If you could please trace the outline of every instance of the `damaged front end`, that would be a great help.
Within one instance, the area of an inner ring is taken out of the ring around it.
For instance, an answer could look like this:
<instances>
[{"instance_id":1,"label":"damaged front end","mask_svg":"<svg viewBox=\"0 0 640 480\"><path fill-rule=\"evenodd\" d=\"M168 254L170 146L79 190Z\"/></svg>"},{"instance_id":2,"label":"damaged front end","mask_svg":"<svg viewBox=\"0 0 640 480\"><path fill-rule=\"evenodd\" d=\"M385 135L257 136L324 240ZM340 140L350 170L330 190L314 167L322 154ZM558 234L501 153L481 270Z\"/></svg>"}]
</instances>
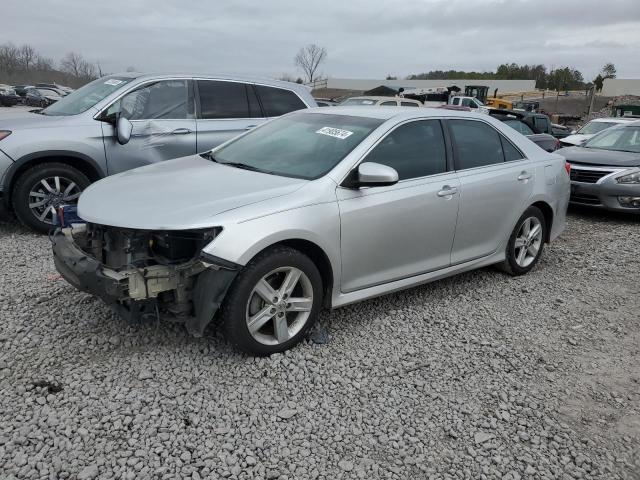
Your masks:
<instances>
[{"instance_id":1,"label":"damaged front end","mask_svg":"<svg viewBox=\"0 0 640 480\"><path fill-rule=\"evenodd\" d=\"M121 316L133 322L149 315L184 322L190 334L200 337L218 309L240 266L202 253L202 248L211 242L220 233L220 229L177 231L154 231L119 228L88 223L56 230L52 237L54 259L57 270L68 282L80 290L98 296Z\"/></svg>"}]
</instances>

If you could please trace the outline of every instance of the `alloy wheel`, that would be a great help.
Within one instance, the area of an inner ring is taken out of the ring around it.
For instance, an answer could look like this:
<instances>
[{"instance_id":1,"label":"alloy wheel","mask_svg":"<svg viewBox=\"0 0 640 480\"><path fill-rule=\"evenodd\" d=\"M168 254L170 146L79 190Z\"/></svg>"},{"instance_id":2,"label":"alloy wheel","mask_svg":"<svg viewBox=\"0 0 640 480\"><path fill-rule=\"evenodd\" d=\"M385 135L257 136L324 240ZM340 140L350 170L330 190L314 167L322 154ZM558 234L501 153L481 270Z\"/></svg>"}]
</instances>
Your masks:
<instances>
[{"instance_id":1,"label":"alloy wheel","mask_svg":"<svg viewBox=\"0 0 640 480\"><path fill-rule=\"evenodd\" d=\"M250 334L257 342L267 345L279 345L291 339L303 329L311 313L313 302L313 289L311 281L303 271L294 267L280 267L263 276L254 287L249 297L246 310L246 323Z\"/></svg>"},{"instance_id":2,"label":"alloy wheel","mask_svg":"<svg viewBox=\"0 0 640 480\"><path fill-rule=\"evenodd\" d=\"M57 212L57 208L63 205L75 204L82 191L80 187L70 179L60 176L53 176L44 178L37 182L30 188L29 195L29 208L33 215L41 222L48 224L53 224L53 219Z\"/></svg>"},{"instance_id":3,"label":"alloy wheel","mask_svg":"<svg viewBox=\"0 0 640 480\"><path fill-rule=\"evenodd\" d=\"M542 237L543 231L541 222L537 217L533 216L525 219L522 223L518 231L514 244L514 257L516 262L520 267L525 268L534 262L540 250L543 241Z\"/></svg>"}]
</instances>

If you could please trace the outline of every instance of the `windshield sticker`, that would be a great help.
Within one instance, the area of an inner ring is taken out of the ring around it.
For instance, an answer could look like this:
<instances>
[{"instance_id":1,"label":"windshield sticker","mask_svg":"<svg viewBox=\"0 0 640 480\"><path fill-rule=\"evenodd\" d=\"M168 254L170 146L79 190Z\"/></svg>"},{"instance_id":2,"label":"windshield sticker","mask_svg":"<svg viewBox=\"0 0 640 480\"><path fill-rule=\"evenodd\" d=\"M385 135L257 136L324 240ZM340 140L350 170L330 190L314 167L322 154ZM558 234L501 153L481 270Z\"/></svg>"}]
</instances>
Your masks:
<instances>
[{"instance_id":1,"label":"windshield sticker","mask_svg":"<svg viewBox=\"0 0 640 480\"><path fill-rule=\"evenodd\" d=\"M345 139L354 133L351 131L341 129L332 127L323 127L315 132L318 134L321 134L341 139Z\"/></svg>"},{"instance_id":2,"label":"windshield sticker","mask_svg":"<svg viewBox=\"0 0 640 480\"><path fill-rule=\"evenodd\" d=\"M124 82L123 80L111 79L108 80L104 82L104 84L112 86L116 86L119 85Z\"/></svg>"}]
</instances>

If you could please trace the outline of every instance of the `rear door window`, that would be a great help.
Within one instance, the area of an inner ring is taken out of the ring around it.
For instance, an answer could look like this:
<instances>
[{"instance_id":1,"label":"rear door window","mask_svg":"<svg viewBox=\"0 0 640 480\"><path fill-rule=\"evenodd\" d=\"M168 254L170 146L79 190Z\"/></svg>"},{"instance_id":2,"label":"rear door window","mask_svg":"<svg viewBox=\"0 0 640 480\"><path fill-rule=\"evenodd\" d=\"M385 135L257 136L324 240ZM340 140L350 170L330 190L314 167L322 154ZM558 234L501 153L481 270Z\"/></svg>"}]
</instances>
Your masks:
<instances>
[{"instance_id":1,"label":"rear door window","mask_svg":"<svg viewBox=\"0 0 640 480\"><path fill-rule=\"evenodd\" d=\"M206 119L250 118L253 116L261 116L259 110L256 106L257 99L253 95L253 101L251 106L247 87L244 83L238 82L211 80L197 80L200 104L200 118Z\"/></svg>"},{"instance_id":2,"label":"rear door window","mask_svg":"<svg viewBox=\"0 0 640 480\"><path fill-rule=\"evenodd\" d=\"M379 104L382 106L397 106L397 105L396 101L386 101Z\"/></svg>"},{"instance_id":3,"label":"rear door window","mask_svg":"<svg viewBox=\"0 0 640 480\"><path fill-rule=\"evenodd\" d=\"M456 170L461 170L497 164L504 162L504 157L502 145L500 137L497 131L492 127L482 121L462 120L450 120L448 121L456 153Z\"/></svg>"},{"instance_id":4,"label":"rear door window","mask_svg":"<svg viewBox=\"0 0 640 480\"><path fill-rule=\"evenodd\" d=\"M264 112L267 117L274 117L283 115L290 112L306 108L305 103L292 91L280 88L271 87L260 85L254 85L260 99Z\"/></svg>"},{"instance_id":5,"label":"rear door window","mask_svg":"<svg viewBox=\"0 0 640 480\"><path fill-rule=\"evenodd\" d=\"M402 101L401 104L401 106L418 107L418 104L411 102Z\"/></svg>"}]
</instances>

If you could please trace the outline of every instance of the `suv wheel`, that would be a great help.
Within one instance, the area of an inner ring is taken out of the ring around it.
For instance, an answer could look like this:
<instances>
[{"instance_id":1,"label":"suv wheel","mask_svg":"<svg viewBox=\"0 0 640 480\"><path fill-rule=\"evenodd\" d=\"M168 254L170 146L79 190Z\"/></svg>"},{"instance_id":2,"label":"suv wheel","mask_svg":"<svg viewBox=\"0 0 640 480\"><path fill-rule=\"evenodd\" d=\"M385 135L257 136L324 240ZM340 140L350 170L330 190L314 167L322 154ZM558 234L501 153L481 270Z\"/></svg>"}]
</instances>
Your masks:
<instances>
[{"instance_id":1,"label":"suv wheel","mask_svg":"<svg viewBox=\"0 0 640 480\"><path fill-rule=\"evenodd\" d=\"M228 341L241 350L252 355L263 356L289 349L299 343L317 320L322 301L323 292L321 276L315 264L306 256L292 248L280 246L265 251L252 260L239 274L226 296L221 311L222 328Z\"/></svg>"},{"instance_id":2,"label":"suv wheel","mask_svg":"<svg viewBox=\"0 0 640 480\"><path fill-rule=\"evenodd\" d=\"M19 220L27 226L37 231L47 233L53 226L53 220L57 207L64 205L76 204L81 193L90 183L89 179L82 172L68 165L60 163L46 163L32 167L19 177L14 187L12 201L14 210Z\"/></svg>"},{"instance_id":3,"label":"suv wheel","mask_svg":"<svg viewBox=\"0 0 640 480\"><path fill-rule=\"evenodd\" d=\"M506 258L500 265L501 269L507 273L514 276L522 275L529 272L536 265L540 258L543 250L547 227L545 219L541 211L537 208L532 206L525 211L518 221L508 241L506 253Z\"/></svg>"}]
</instances>

